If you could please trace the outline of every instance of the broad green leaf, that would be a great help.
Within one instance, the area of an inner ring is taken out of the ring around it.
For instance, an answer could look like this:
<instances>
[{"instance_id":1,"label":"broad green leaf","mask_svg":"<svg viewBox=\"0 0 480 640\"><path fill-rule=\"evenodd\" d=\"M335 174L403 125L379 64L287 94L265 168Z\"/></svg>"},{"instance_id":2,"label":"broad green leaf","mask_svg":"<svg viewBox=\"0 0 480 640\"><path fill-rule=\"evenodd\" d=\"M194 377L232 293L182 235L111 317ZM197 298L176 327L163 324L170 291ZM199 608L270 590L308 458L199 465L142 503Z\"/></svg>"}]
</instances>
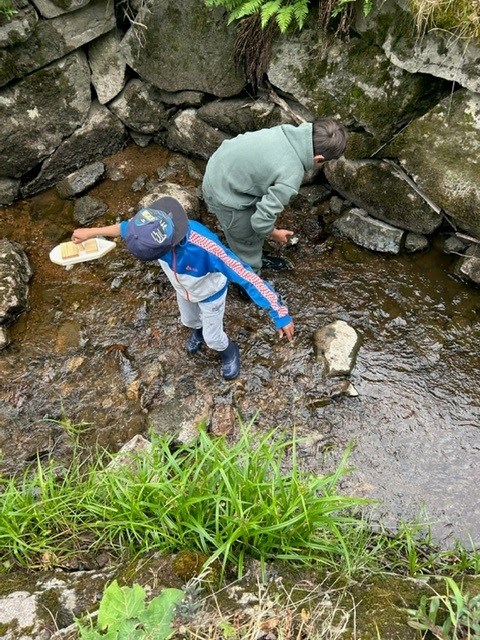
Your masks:
<instances>
[{"instance_id":1,"label":"broad green leaf","mask_svg":"<svg viewBox=\"0 0 480 640\"><path fill-rule=\"evenodd\" d=\"M135 583L132 587L120 587L116 580L109 585L105 591L100 604L98 615L98 625L100 629L105 629L108 627L116 627L128 618L138 618L145 608L145 593L142 587Z\"/></svg>"},{"instance_id":2,"label":"broad green leaf","mask_svg":"<svg viewBox=\"0 0 480 640\"><path fill-rule=\"evenodd\" d=\"M144 626L146 632L155 632L154 636L156 640L162 640L168 637L172 631L171 625L174 615L176 605L183 599L184 592L178 589L172 588L168 588L163 590L161 594L153 599L149 604L147 608L139 617Z\"/></svg>"}]
</instances>

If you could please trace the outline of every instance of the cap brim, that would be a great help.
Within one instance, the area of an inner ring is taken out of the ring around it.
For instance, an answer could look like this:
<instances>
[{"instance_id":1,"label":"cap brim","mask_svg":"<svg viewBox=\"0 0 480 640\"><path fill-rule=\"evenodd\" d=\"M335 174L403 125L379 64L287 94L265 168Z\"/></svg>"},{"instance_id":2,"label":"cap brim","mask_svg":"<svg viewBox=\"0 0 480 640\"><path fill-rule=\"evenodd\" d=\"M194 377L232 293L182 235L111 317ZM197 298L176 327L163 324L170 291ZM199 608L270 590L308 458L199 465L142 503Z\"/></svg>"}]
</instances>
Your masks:
<instances>
[{"instance_id":1,"label":"cap brim","mask_svg":"<svg viewBox=\"0 0 480 640\"><path fill-rule=\"evenodd\" d=\"M172 197L166 196L155 201L147 207L149 208L161 210L170 215L174 225L174 231L171 244L175 245L182 241L185 236L186 236L188 228L188 217L183 207L178 200Z\"/></svg>"}]
</instances>

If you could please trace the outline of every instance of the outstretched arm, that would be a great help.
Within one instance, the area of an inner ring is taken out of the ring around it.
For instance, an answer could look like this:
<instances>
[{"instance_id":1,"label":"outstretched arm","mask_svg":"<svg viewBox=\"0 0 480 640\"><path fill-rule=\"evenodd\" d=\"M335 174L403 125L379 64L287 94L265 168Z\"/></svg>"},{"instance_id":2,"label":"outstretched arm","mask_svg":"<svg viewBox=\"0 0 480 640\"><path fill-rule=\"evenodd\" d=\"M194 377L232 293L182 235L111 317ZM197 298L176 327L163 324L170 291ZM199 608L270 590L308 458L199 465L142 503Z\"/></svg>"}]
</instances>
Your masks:
<instances>
[{"instance_id":1,"label":"outstretched arm","mask_svg":"<svg viewBox=\"0 0 480 640\"><path fill-rule=\"evenodd\" d=\"M120 237L120 223L115 224L102 227L80 228L74 230L72 234L71 240L76 244L83 242L86 240L99 236L114 237Z\"/></svg>"}]
</instances>

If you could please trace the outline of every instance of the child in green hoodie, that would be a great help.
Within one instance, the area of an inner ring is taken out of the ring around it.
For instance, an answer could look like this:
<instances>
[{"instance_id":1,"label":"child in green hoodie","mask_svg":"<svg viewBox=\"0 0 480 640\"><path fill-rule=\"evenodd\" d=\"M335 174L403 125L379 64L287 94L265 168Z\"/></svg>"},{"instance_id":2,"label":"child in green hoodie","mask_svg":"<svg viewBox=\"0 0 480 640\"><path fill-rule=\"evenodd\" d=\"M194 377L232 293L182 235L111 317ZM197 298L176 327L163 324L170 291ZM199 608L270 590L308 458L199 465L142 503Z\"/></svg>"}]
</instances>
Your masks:
<instances>
[{"instance_id":1,"label":"child in green hoodie","mask_svg":"<svg viewBox=\"0 0 480 640\"><path fill-rule=\"evenodd\" d=\"M338 158L344 153L347 134L345 127L334 118L322 118L313 123L304 123L298 126L282 125L243 134L224 141L208 161L203 182L203 196L209 211L216 216L232 251L258 273L262 266L262 252L265 239L269 238L284 246L294 231L276 228L275 223L278 216L293 196L298 193L305 173L325 161Z\"/></svg>"}]
</instances>

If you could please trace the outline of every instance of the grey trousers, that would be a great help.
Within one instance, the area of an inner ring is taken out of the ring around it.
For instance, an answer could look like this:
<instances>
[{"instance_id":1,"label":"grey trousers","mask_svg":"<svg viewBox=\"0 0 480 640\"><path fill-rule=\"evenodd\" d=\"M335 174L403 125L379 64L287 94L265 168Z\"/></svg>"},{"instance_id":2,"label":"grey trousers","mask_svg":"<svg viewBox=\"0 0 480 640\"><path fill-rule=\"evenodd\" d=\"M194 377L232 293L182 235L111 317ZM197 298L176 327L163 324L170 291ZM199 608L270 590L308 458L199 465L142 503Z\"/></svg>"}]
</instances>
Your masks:
<instances>
[{"instance_id":1,"label":"grey trousers","mask_svg":"<svg viewBox=\"0 0 480 640\"><path fill-rule=\"evenodd\" d=\"M265 239L256 234L251 225L251 218L255 211L255 207L240 210L223 207L217 203L208 191L208 187L204 184L203 195L206 204L209 211L215 215L225 235L229 247L236 256L243 262L247 263L256 273L260 272L262 264L262 250Z\"/></svg>"},{"instance_id":2,"label":"grey trousers","mask_svg":"<svg viewBox=\"0 0 480 640\"><path fill-rule=\"evenodd\" d=\"M227 292L219 298L211 302L191 302L183 298L177 291L177 303L179 308L182 325L194 329L202 328L203 337L208 347L216 351L224 351L228 346L229 340L227 335L223 329L223 320L224 316Z\"/></svg>"}]
</instances>

